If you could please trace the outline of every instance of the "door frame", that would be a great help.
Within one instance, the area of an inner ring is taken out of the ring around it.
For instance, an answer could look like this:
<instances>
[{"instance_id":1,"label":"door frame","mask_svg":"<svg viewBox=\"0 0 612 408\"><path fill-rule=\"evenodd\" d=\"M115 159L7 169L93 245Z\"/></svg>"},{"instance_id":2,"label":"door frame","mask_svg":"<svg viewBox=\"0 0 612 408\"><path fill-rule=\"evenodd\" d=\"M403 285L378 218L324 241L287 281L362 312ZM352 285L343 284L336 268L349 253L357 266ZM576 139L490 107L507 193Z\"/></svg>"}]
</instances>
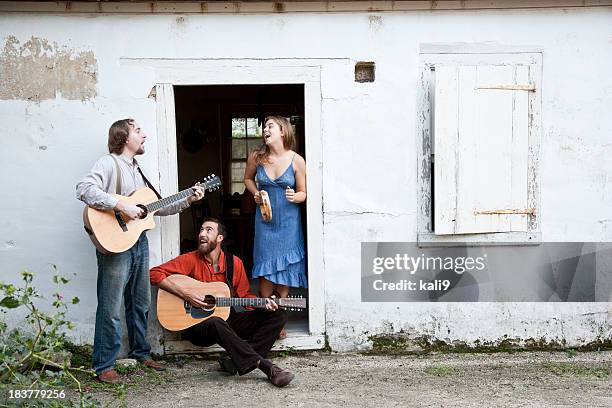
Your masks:
<instances>
[{"instance_id":1,"label":"door frame","mask_svg":"<svg viewBox=\"0 0 612 408\"><path fill-rule=\"evenodd\" d=\"M156 102L159 177L160 187L168 195L178 191L178 175L174 86L180 85L203 86L207 85L304 84L305 145L307 173L308 197L306 201L307 215L307 256L309 286L308 293L308 312L309 332L303 335L294 335L276 342L273 349L319 349L325 347L325 319L323 227L323 208L321 108L322 104L321 85L321 65L304 65L305 60L257 60L239 59L217 60L165 60L160 64L155 64ZM179 255L180 226L178 217L160 217L160 226L162 263ZM165 353L199 351L205 349L178 342L164 342Z\"/></svg>"}]
</instances>

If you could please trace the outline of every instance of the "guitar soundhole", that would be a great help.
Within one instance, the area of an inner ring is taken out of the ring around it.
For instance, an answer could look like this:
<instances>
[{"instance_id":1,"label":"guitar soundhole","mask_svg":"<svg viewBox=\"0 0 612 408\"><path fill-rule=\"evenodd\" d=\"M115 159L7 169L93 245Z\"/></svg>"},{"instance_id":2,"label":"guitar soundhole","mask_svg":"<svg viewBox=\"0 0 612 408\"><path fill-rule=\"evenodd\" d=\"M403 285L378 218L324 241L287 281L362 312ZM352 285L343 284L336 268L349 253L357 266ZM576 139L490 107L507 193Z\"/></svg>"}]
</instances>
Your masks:
<instances>
[{"instance_id":1,"label":"guitar soundhole","mask_svg":"<svg viewBox=\"0 0 612 408\"><path fill-rule=\"evenodd\" d=\"M143 210L143 214L140 217L140 219L142 219L146 218L148 214L148 210L144 205L140 204L138 204L137 207L141 208Z\"/></svg>"},{"instance_id":2,"label":"guitar soundhole","mask_svg":"<svg viewBox=\"0 0 612 408\"><path fill-rule=\"evenodd\" d=\"M201 309L203 309L209 311L213 310L215 308L216 304L216 300L214 296L210 295L206 295L204 299L204 303L207 305Z\"/></svg>"}]
</instances>

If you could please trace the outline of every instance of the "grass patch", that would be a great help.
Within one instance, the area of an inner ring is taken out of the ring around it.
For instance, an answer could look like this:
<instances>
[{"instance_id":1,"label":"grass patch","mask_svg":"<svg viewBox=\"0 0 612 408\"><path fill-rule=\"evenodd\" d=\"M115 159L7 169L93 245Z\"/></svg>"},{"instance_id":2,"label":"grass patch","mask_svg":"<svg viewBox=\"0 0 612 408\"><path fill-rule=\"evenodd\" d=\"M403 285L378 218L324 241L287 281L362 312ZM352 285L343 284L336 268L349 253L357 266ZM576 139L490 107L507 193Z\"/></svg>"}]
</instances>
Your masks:
<instances>
[{"instance_id":1,"label":"grass patch","mask_svg":"<svg viewBox=\"0 0 612 408\"><path fill-rule=\"evenodd\" d=\"M72 343L66 342L64 345L64 349L68 351L72 354L71 359L71 367L87 369L91 368L92 360L92 346L88 345L76 345Z\"/></svg>"},{"instance_id":2,"label":"grass patch","mask_svg":"<svg viewBox=\"0 0 612 408\"><path fill-rule=\"evenodd\" d=\"M126 397L129 391L145 391L154 387L163 386L171 382L171 374L167 372L160 373L152 369L141 364L128 367L122 367L116 366L116 371L121 374L122 384L109 384L100 382L94 375L89 376L84 373L80 373L77 377L81 383L86 393L104 401L103 406L114 407L127 407ZM106 398L101 396L106 394Z\"/></svg>"},{"instance_id":3,"label":"grass patch","mask_svg":"<svg viewBox=\"0 0 612 408\"><path fill-rule=\"evenodd\" d=\"M90 373L80 371L75 374L76 378L80 381L85 392L90 395L101 394L107 395L104 399L105 401L104 406L112 406L123 407L127 406L126 400L127 394L130 389L139 390L144 390L149 389L154 386L161 386L171 382L171 374L167 372L160 373L139 363L132 366L124 366L116 365L115 369L121 375L123 384L108 384L98 381L92 369ZM91 368L92 358L92 347L89 345L76 345L67 343L65 348L72 353L71 364L72 367L81 367L87 369Z\"/></svg>"},{"instance_id":4,"label":"grass patch","mask_svg":"<svg viewBox=\"0 0 612 408\"><path fill-rule=\"evenodd\" d=\"M604 379L610 378L612 369L612 367L604 365L596 366L572 363L556 362L554 363L548 363L544 365L546 369L555 374L561 376L569 376Z\"/></svg>"},{"instance_id":5,"label":"grass patch","mask_svg":"<svg viewBox=\"0 0 612 408\"><path fill-rule=\"evenodd\" d=\"M279 357L284 358L285 358L293 354L295 354L296 350L293 346L290 346L285 349L278 351L276 355Z\"/></svg>"},{"instance_id":6,"label":"grass patch","mask_svg":"<svg viewBox=\"0 0 612 408\"><path fill-rule=\"evenodd\" d=\"M290 356L297 357L305 357L323 355L330 355L330 352L324 349L318 350L299 350L292 346L289 346L282 350L270 351L267 358L270 359L281 358L285 358Z\"/></svg>"},{"instance_id":7,"label":"grass patch","mask_svg":"<svg viewBox=\"0 0 612 408\"><path fill-rule=\"evenodd\" d=\"M437 363L427 368L424 370L427 374L434 375L439 377L443 377L455 375L460 371L457 368L440 363Z\"/></svg>"}]
</instances>

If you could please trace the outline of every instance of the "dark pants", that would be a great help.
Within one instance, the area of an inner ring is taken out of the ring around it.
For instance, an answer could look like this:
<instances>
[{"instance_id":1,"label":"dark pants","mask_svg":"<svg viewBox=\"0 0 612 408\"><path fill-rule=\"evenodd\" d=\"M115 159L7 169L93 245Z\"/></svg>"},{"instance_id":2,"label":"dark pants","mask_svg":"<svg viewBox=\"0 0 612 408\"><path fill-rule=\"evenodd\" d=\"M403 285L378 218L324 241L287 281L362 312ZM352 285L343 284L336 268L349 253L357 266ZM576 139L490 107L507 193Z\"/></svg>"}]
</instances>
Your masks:
<instances>
[{"instance_id":1,"label":"dark pants","mask_svg":"<svg viewBox=\"0 0 612 408\"><path fill-rule=\"evenodd\" d=\"M256 368L257 361L265 358L287 321L287 313L283 310L278 310L273 312L257 309L253 311L232 312L227 321L217 317L213 317L188 329L185 333L185 337L195 345L200 346L207 346L218 344L225 349L234 363L240 375L246 374Z\"/></svg>"}]
</instances>

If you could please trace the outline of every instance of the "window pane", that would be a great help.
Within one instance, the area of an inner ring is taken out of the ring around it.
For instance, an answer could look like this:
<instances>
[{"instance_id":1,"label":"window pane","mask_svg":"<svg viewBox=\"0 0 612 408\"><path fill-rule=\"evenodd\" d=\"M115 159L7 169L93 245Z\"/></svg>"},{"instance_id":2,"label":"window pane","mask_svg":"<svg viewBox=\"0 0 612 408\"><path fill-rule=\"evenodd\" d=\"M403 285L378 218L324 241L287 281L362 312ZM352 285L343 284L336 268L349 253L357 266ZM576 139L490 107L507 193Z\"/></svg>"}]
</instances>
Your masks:
<instances>
[{"instance_id":1,"label":"window pane","mask_svg":"<svg viewBox=\"0 0 612 408\"><path fill-rule=\"evenodd\" d=\"M232 137L235 138L242 138L246 137L246 119L244 118L232 118Z\"/></svg>"},{"instance_id":2,"label":"window pane","mask_svg":"<svg viewBox=\"0 0 612 408\"><path fill-rule=\"evenodd\" d=\"M240 183L236 182L232 182L231 187L231 194L237 193L242 194L245 189L245 187L243 183L241 181Z\"/></svg>"},{"instance_id":3,"label":"window pane","mask_svg":"<svg viewBox=\"0 0 612 408\"><path fill-rule=\"evenodd\" d=\"M245 139L232 139L232 159L245 159L247 154L247 140Z\"/></svg>"},{"instance_id":4,"label":"window pane","mask_svg":"<svg viewBox=\"0 0 612 408\"><path fill-rule=\"evenodd\" d=\"M260 137L261 135L261 127L258 126L257 122L257 118L247 118L247 136L250 137Z\"/></svg>"},{"instance_id":5,"label":"window pane","mask_svg":"<svg viewBox=\"0 0 612 408\"><path fill-rule=\"evenodd\" d=\"M232 182L236 182L243 183L245 168L246 170L246 162L232 162L231 165L231 180Z\"/></svg>"},{"instance_id":6,"label":"window pane","mask_svg":"<svg viewBox=\"0 0 612 408\"><path fill-rule=\"evenodd\" d=\"M247 154L259 148L262 144L262 139L260 138L248 138L246 139L247 143Z\"/></svg>"}]
</instances>

